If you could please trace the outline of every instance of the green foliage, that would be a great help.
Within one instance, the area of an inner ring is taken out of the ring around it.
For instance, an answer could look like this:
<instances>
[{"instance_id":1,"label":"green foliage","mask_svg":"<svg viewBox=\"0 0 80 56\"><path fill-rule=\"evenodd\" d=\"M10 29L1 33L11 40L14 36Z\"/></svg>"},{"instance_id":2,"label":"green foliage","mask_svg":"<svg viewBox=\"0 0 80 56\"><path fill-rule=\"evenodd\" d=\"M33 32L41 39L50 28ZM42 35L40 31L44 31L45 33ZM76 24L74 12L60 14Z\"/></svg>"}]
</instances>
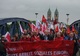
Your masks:
<instances>
[{"instance_id":1,"label":"green foliage","mask_svg":"<svg viewBox=\"0 0 80 56\"><path fill-rule=\"evenodd\" d=\"M30 21L35 24L36 24L36 21Z\"/></svg>"}]
</instances>

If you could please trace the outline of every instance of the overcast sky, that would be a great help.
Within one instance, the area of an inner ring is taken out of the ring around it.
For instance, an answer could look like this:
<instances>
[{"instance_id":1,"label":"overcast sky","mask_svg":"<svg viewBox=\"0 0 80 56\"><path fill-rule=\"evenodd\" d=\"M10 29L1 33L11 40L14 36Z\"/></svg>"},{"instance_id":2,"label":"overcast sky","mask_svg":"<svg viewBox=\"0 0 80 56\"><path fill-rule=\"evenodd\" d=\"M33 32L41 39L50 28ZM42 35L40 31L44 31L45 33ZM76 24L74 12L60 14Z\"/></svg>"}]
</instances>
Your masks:
<instances>
[{"instance_id":1,"label":"overcast sky","mask_svg":"<svg viewBox=\"0 0 80 56\"><path fill-rule=\"evenodd\" d=\"M20 17L25 18L31 20L36 20L36 16L35 13L38 12L39 13L37 17L37 19L41 20L43 14L44 16L45 14L45 18L47 16L47 12L49 8L50 8L52 12L52 16L54 19L54 12L56 8L58 9L59 13L59 21L61 22L65 22L66 23L67 16L66 15L67 13L71 14L69 16L70 20L69 18L69 24L70 24L76 20L79 20L80 18L80 0L0 0L0 18L4 18L8 17L6 18L11 17Z\"/></svg>"}]
</instances>

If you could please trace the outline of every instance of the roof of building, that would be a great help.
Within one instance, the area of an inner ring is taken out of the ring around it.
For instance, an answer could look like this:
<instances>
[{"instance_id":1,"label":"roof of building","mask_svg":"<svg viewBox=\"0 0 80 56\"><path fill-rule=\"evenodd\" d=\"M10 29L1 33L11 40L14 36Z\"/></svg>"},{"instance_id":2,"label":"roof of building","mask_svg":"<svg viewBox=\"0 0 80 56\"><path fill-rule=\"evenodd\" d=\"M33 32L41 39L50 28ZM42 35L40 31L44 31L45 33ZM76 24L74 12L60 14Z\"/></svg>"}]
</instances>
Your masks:
<instances>
[{"instance_id":1,"label":"roof of building","mask_svg":"<svg viewBox=\"0 0 80 56\"><path fill-rule=\"evenodd\" d=\"M59 13L57 9L56 7L55 14L58 14Z\"/></svg>"},{"instance_id":2,"label":"roof of building","mask_svg":"<svg viewBox=\"0 0 80 56\"><path fill-rule=\"evenodd\" d=\"M50 8L49 8L47 13L50 14L51 14L51 12Z\"/></svg>"}]
</instances>

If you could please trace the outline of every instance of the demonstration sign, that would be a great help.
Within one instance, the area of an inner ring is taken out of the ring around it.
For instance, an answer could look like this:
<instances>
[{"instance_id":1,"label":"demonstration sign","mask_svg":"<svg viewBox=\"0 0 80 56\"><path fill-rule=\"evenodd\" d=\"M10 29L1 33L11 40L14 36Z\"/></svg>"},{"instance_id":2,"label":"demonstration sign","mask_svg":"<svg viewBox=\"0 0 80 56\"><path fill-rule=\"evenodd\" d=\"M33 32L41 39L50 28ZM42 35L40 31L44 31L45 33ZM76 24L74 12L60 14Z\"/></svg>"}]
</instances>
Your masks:
<instances>
[{"instance_id":1,"label":"demonstration sign","mask_svg":"<svg viewBox=\"0 0 80 56\"><path fill-rule=\"evenodd\" d=\"M10 42L5 43L5 45L7 53L8 56L72 56L73 53L74 43L75 42L67 40L65 41L46 41L32 42L26 42L28 41L22 42L14 42L8 43Z\"/></svg>"}]
</instances>

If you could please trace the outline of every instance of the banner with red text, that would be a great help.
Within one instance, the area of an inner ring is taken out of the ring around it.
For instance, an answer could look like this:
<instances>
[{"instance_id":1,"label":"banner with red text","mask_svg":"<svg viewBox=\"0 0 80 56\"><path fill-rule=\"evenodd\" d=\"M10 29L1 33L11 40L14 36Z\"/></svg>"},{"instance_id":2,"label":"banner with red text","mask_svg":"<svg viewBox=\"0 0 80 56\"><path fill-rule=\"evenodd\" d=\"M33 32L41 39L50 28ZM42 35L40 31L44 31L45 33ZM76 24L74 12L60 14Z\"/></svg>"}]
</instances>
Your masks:
<instances>
[{"instance_id":1,"label":"banner with red text","mask_svg":"<svg viewBox=\"0 0 80 56\"><path fill-rule=\"evenodd\" d=\"M12 43L9 42L5 43L5 45L7 53L8 56L72 56L73 53L74 43L75 42L71 41L65 40L67 41L46 41L32 42L10 42Z\"/></svg>"}]
</instances>

